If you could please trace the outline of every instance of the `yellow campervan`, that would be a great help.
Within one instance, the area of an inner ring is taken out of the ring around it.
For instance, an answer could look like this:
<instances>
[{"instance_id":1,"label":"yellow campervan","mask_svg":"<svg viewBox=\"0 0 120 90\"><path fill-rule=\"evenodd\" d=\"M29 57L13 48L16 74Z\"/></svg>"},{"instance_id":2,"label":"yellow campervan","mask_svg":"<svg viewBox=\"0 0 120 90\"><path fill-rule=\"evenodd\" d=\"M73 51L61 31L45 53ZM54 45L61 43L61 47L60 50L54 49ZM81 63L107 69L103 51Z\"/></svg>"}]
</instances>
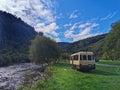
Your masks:
<instances>
[{"instance_id":1,"label":"yellow campervan","mask_svg":"<svg viewBox=\"0 0 120 90\"><path fill-rule=\"evenodd\" d=\"M72 54L70 57L70 63L72 66L73 67L79 70L90 70L95 69L95 62L93 54L93 52L79 52Z\"/></svg>"}]
</instances>

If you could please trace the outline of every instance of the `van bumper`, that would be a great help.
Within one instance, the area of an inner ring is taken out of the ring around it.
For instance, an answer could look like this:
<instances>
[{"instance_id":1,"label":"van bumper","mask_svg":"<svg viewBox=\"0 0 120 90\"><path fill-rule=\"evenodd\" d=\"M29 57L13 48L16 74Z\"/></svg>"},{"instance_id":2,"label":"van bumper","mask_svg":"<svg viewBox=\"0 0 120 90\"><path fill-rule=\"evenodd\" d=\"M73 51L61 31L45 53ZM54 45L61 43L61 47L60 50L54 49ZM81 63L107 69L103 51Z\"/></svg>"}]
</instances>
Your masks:
<instances>
[{"instance_id":1,"label":"van bumper","mask_svg":"<svg viewBox=\"0 0 120 90\"><path fill-rule=\"evenodd\" d=\"M93 65L89 64L91 65L80 65L80 70L90 70L95 69L95 64Z\"/></svg>"}]
</instances>

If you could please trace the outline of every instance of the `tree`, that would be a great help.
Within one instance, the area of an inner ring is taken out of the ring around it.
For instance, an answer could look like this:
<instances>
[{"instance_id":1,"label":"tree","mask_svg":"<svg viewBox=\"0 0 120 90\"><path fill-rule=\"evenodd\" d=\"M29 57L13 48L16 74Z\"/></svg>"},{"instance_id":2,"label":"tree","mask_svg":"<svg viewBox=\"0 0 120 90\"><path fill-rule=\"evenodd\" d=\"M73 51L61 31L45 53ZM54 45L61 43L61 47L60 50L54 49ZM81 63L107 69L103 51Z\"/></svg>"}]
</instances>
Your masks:
<instances>
[{"instance_id":1,"label":"tree","mask_svg":"<svg viewBox=\"0 0 120 90\"><path fill-rule=\"evenodd\" d=\"M120 60L120 47L119 49L120 43L120 21L118 22L117 22L113 24L112 23L112 28L109 34L106 36L103 48L103 59L107 59L110 60L108 59L115 60Z\"/></svg>"},{"instance_id":2,"label":"tree","mask_svg":"<svg viewBox=\"0 0 120 90\"><path fill-rule=\"evenodd\" d=\"M63 52L60 57L61 60L69 60L70 58L70 53L64 52Z\"/></svg>"},{"instance_id":3,"label":"tree","mask_svg":"<svg viewBox=\"0 0 120 90\"><path fill-rule=\"evenodd\" d=\"M50 64L51 62L55 63L58 59L60 55L60 50L56 42L53 40L47 37L43 36L41 36L37 35L35 39L32 41L29 51L29 57L32 62L39 63L46 63Z\"/></svg>"}]
</instances>

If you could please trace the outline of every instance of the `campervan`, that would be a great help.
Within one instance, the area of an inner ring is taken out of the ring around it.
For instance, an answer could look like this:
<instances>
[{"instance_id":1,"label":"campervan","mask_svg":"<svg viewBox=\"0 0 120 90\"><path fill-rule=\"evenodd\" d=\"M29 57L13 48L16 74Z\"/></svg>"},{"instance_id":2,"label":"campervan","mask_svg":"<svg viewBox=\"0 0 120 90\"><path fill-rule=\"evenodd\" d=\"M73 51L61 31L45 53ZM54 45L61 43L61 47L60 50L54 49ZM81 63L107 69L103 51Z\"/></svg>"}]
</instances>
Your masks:
<instances>
[{"instance_id":1,"label":"campervan","mask_svg":"<svg viewBox=\"0 0 120 90\"><path fill-rule=\"evenodd\" d=\"M94 56L93 52L79 52L72 54L70 57L70 63L72 67L77 69L78 70L90 70L95 69L95 63Z\"/></svg>"}]
</instances>

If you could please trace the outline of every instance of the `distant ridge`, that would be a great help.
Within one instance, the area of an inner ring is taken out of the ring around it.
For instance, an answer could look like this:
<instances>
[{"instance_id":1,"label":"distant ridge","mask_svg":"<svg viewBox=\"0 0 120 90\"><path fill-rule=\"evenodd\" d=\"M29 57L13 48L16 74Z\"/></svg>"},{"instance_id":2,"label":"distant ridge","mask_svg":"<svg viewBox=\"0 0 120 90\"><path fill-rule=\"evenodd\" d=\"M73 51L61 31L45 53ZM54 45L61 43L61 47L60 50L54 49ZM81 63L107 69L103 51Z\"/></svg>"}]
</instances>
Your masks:
<instances>
[{"instance_id":1,"label":"distant ridge","mask_svg":"<svg viewBox=\"0 0 120 90\"><path fill-rule=\"evenodd\" d=\"M92 51L99 57L101 57L102 53L103 42L105 38L105 36L108 34L101 34L103 35L99 35L92 37L81 40L71 43L66 43L59 46L63 46L61 47L67 51L67 52L72 53L73 53L81 51Z\"/></svg>"},{"instance_id":2,"label":"distant ridge","mask_svg":"<svg viewBox=\"0 0 120 90\"><path fill-rule=\"evenodd\" d=\"M66 42L58 42L59 47L60 46L64 46L71 43Z\"/></svg>"}]
</instances>

